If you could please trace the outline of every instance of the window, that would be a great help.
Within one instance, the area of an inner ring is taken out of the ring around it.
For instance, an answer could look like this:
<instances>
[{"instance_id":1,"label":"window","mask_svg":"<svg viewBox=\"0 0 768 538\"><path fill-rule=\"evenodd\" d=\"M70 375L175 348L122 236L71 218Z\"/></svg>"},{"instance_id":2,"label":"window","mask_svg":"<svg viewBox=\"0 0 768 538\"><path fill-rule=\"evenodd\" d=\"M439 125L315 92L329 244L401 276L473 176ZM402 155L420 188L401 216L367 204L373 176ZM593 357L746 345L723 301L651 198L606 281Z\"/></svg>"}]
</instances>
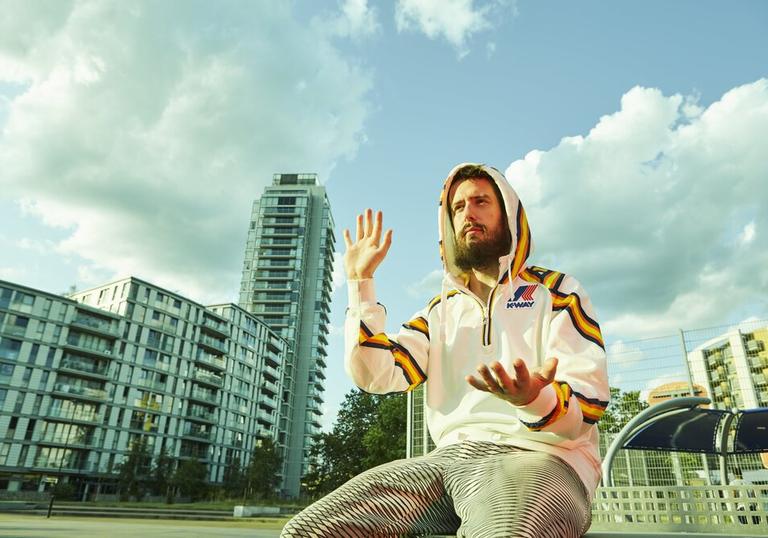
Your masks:
<instances>
[{"instance_id":1,"label":"window","mask_svg":"<svg viewBox=\"0 0 768 538\"><path fill-rule=\"evenodd\" d=\"M32 364L34 364L36 360L37 355L39 351L39 344L33 344L28 358L28 362Z\"/></svg>"},{"instance_id":2,"label":"window","mask_svg":"<svg viewBox=\"0 0 768 538\"><path fill-rule=\"evenodd\" d=\"M29 367L26 367L23 374L22 379L23 382L29 382L31 378L31 376L33 369Z\"/></svg>"},{"instance_id":3,"label":"window","mask_svg":"<svg viewBox=\"0 0 768 538\"><path fill-rule=\"evenodd\" d=\"M0 358L17 361L21 347L21 341L9 338L3 337L0 340Z\"/></svg>"}]
</instances>

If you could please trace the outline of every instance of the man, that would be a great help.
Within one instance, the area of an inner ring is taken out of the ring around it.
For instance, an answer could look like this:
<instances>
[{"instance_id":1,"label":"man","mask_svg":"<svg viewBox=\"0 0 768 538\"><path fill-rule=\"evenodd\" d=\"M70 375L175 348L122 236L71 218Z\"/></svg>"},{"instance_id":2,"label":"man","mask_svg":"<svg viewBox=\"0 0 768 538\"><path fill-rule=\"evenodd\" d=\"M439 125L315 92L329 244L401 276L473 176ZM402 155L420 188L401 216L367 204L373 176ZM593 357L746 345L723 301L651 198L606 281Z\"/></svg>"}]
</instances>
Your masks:
<instances>
[{"instance_id":1,"label":"man","mask_svg":"<svg viewBox=\"0 0 768 538\"><path fill-rule=\"evenodd\" d=\"M282 536L362 537L452 533L472 537L544 537L561 538L580 536L590 525L590 501L600 477L597 424L609 398L603 342L589 299L577 281L568 275L526 265L533 244L520 200L499 171L483 165L463 164L453 169L444 183L439 212L440 246L445 272L441 294L403 326L397 336L384 334L385 308L376 302L372 278L391 245L392 230L382 235L382 213L358 215L355 240L345 230L345 266L349 282L349 306L346 323L346 370L360 388L371 393L407 392L425 382L426 420L437 449L425 457L394 461L364 472L303 511L286 525Z\"/></svg>"}]
</instances>

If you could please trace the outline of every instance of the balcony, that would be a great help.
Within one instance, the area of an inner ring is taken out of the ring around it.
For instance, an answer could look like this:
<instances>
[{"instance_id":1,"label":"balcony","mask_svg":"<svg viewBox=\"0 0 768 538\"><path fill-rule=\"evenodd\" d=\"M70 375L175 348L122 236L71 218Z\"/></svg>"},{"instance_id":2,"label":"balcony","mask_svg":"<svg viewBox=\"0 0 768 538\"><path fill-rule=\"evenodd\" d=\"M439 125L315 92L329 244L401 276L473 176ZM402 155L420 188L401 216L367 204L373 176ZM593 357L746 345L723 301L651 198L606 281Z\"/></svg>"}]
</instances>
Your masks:
<instances>
[{"instance_id":1,"label":"balcony","mask_svg":"<svg viewBox=\"0 0 768 538\"><path fill-rule=\"evenodd\" d=\"M53 409L49 411L46 418L53 419L60 419L67 422L75 422L94 423L98 421L98 414L95 410L83 411L79 411L65 410L61 408Z\"/></svg>"},{"instance_id":2,"label":"balcony","mask_svg":"<svg viewBox=\"0 0 768 538\"><path fill-rule=\"evenodd\" d=\"M220 340L204 334L201 334L198 341L199 345L205 348L210 351L217 352L224 355L227 351L226 343Z\"/></svg>"},{"instance_id":3,"label":"balcony","mask_svg":"<svg viewBox=\"0 0 768 538\"><path fill-rule=\"evenodd\" d=\"M277 394L279 392L278 387L276 384L265 379L261 384L263 388L269 391L273 394Z\"/></svg>"},{"instance_id":4,"label":"balcony","mask_svg":"<svg viewBox=\"0 0 768 538\"><path fill-rule=\"evenodd\" d=\"M70 325L84 331L101 336L106 336L113 339L119 338L119 329L117 320L100 319L94 316L89 316L79 312Z\"/></svg>"},{"instance_id":5,"label":"balcony","mask_svg":"<svg viewBox=\"0 0 768 538\"><path fill-rule=\"evenodd\" d=\"M73 338L71 333L62 347L67 348L81 352L99 358L113 358L113 350L112 346L93 346L80 343L79 339Z\"/></svg>"},{"instance_id":6,"label":"balcony","mask_svg":"<svg viewBox=\"0 0 768 538\"><path fill-rule=\"evenodd\" d=\"M259 421L272 425L275 423L276 415L273 413L268 413L262 410L263 409L258 409L255 414L255 418Z\"/></svg>"},{"instance_id":7,"label":"balcony","mask_svg":"<svg viewBox=\"0 0 768 538\"><path fill-rule=\"evenodd\" d=\"M143 387L149 389L153 391L166 391L167 381L158 381L160 380L145 378L147 379L138 379L136 383L138 386Z\"/></svg>"},{"instance_id":8,"label":"balcony","mask_svg":"<svg viewBox=\"0 0 768 538\"><path fill-rule=\"evenodd\" d=\"M59 370L102 379L108 378L109 363L96 361L67 354L65 354L59 366Z\"/></svg>"},{"instance_id":9,"label":"balcony","mask_svg":"<svg viewBox=\"0 0 768 538\"><path fill-rule=\"evenodd\" d=\"M208 411L198 408L190 407L187 412L186 416L188 419L208 422L211 423L216 423L215 412L213 411Z\"/></svg>"},{"instance_id":10,"label":"balcony","mask_svg":"<svg viewBox=\"0 0 768 538\"><path fill-rule=\"evenodd\" d=\"M220 321L206 315L204 315L201 324L201 328L206 331L215 334L219 335L223 337L229 337L228 325L225 321Z\"/></svg>"},{"instance_id":11,"label":"balcony","mask_svg":"<svg viewBox=\"0 0 768 538\"><path fill-rule=\"evenodd\" d=\"M182 435L185 437L189 437L198 440L210 441L212 436L212 431L210 428L202 426L198 424L191 423L187 423L184 428Z\"/></svg>"},{"instance_id":12,"label":"balcony","mask_svg":"<svg viewBox=\"0 0 768 538\"><path fill-rule=\"evenodd\" d=\"M209 451L207 446L198 448L192 447L186 447L182 446L179 455L182 458L201 460L207 460Z\"/></svg>"},{"instance_id":13,"label":"balcony","mask_svg":"<svg viewBox=\"0 0 768 538\"><path fill-rule=\"evenodd\" d=\"M208 403L218 404L218 397L215 392L202 390L200 388L193 386L188 399L192 399Z\"/></svg>"},{"instance_id":14,"label":"balcony","mask_svg":"<svg viewBox=\"0 0 768 538\"><path fill-rule=\"evenodd\" d=\"M261 406L269 407L272 411L276 410L278 406L277 399L269 396L264 393L261 393L258 404Z\"/></svg>"},{"instance_id":15,"label":"balcony","mask_svg":"<svg viewBox=\"0 0 768 538\"><path fill-rule=\"evenodd\" d=\"M193 379L200 382L218 387L222 386L223 382L223 377L220 375L210 371L203 369L198 368L194 370Z\"/></svg>"},{"instance_id":16,"label":"balcony","mask_svg":"<svg viewBox=\"0 0 768 538\"><path fill-rule=\"evenodd\" d=\"M99 435L94 435L92 432L84 435L75 435L71 436L61 435L44 435L39 441L40 444L48 445L65 446L69 448L88 448L98 446L102 443Z\"/></svg>"},{"instance_id":17,"label":"balcony","mask_svg":"<svg viewBox=\"0 0 768 538\"><path fill-rule=\"evenodd\" d=\"M56 393L79 397L92 400L106 400L106 390L69 384L67 383L56 383L53 389Z\"/></svg>"},{"instance_id":18,"label":"balcony","mask_svg":"<svg viewBox=\"0 0 768 538\"><path fill-rule=\"evenodd\" d=\"M225 361L222 356L210 354L198 349L196 360L207 365L215 367L216 369L223 370L225 369Z\"/></svg>"}]
</instances>

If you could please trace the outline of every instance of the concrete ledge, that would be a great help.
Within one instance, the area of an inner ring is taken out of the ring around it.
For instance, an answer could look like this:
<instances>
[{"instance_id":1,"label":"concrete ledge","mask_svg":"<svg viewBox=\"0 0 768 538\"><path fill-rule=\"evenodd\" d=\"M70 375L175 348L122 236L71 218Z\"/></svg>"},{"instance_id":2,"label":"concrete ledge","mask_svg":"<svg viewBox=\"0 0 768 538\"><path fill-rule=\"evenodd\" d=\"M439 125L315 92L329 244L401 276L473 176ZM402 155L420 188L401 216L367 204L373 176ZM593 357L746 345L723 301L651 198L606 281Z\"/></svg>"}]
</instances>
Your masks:
<instances>
[{"instance_id":1,"label":"concrete ledge","mask_svg":"<svg viewBox=\"0 0 768 538\"><path fill-rule=\"evenodd\" d=\"M276 516L280 516L280 507L268 506L253 506L235 505L233 513L234 518L242 517Z\"/></svg>"}]
</instances>

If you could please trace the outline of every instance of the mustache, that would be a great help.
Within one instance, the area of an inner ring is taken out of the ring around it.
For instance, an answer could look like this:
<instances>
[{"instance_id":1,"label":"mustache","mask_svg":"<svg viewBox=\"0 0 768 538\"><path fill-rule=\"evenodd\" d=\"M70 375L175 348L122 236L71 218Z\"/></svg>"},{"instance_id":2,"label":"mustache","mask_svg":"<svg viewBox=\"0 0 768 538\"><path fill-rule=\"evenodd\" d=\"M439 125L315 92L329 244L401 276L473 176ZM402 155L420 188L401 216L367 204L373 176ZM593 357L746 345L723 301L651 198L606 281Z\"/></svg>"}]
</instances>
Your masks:
<instances>
[{"instance_id":1,"label":"mustache","mask_svg":"<svg viewBox=\"0 0 768 538\"><path fill-rule=\"evenodd\" d=\"M466 235L470 229L479 229L484 232L486 231L486 227L480 224L475 223L473 224L468 224L463 227L460 233L462 237Z\"/></svg>"}]
</instances>

